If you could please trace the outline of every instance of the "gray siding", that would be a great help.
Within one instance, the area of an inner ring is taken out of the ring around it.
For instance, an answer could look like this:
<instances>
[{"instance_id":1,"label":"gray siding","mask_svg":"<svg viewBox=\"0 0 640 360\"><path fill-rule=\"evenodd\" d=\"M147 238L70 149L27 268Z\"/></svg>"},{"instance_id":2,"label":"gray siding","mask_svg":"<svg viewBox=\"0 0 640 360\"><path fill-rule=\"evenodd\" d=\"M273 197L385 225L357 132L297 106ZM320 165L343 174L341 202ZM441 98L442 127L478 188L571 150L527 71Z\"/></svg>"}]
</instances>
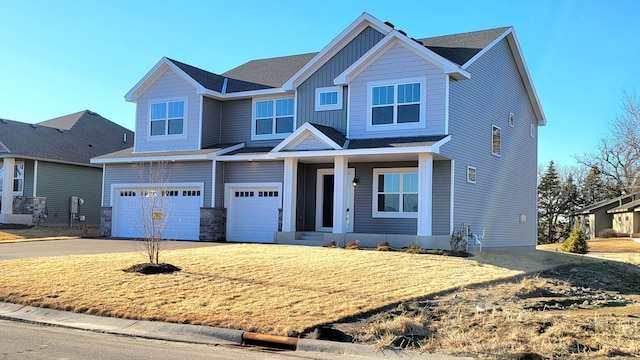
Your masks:
<instances>
[{"instance_id":1,"label":"gray siding","mask_svg":"<svg viewBox=\"0 0 640 360\"><path fill-rule=\"evenodd\" d=\"M203 104L202 113L202 148L206 148L213 145L221 143L220 132L220 121L222 106L218 100L202 97Z\"/></svg>"},{"instance_id":2,"label":"gray siding","mask_svg":"<svg viewBox=\"0 0 640 360\"><path fill-rule=\"evenodd\" d=\"M472 231L479 232L486 228L485 246L533 246L537 243L536 217L537 185L537 139L530 137L530 125L537 122L513 57L506 40L502 40L469 67L471 80L452 81L450 87L450 111L449 130L452 140L441 148L441 154L455 160L454 191L455 196L454 225L458 226L463 222L472 226ZM491 124L501 127L501 157L491 155ZM466 166L477 167L476 184L466 183ZM508 125L508 116L511 111L515 116L514 128ZM519 222L520 214L526 216L526 222Z\"/></svg>"},{"instance_id":3,"label":"gray siding","mask_svg":"<svg viewBox=\"0 0 640 360\"><path fill-rule=\"evenodd\" d=\"M34 171L34 160L24 160L25 169L24 170L23 196L28 197L35 196L33 195ZM20 161L22 160L17 160Z\"/></svg>"},{"instance_id":4,"label":"gray siding","mask_svg":"<svg viewBox=\"0 0 640 360\"><path fill-rule=\"evenodd\" d=\"M309 122L333 127L341 132L346 133L347 117L347 93L345 89L343 92L343 110L315 111L315 88L334 86L333 79L342 72L371 48L383 38L383 34L369 27L367 27L357 36L299 86L297 90L297 125L300 126L305 122Z\"/></svg>"},{"instance_id":5,"label":"gray siding","mask_svg":"<svg viewBox=\"0 0 640 360\"><path fill-rule=\"evenodd\" d=\"M226 101L222 103L221 128L221 136L224 143L243 142L251 141L251 125L252 99L243 99L241 100Z\"/></svg>"},{"instance_id":6,"label":"gray siding","mask_svg":"<svg viewBox=\"0 0 640 360\"><path fill-rule=\"evenodd\" d=\"M48 211L48 217L45 223L56 224L68 224L70 219L70 196L78 196L84 199L84 203L80 209L80 215L86 215L86 224L95 225L100 224L100 204L102 173L102 169L80 166L61 164L39 161L38 165L37 186L37 196L46 197L46 204Z\"/></svg>"},{"instance_id":7,"label":"gray siding","mask_svg":"<svg viewBox=\"0 0 640 360\"><path fill-rule=\"evenodd\" d=\"M166 150L191 150L198 149L200 137L200 103L201 97L195 93L195 88L171 70L166 70L139 98L136 105L136 132L135 147L137 152ZM166 137L162 139L149 136L149 107L151 102L160 101L168 101L171 100L185 100L185 129L186 133L184 138L178 136Z\"/></svg>"},{"instance_id":8,"label":"gray siding","mask_svg":"<svg viewBox=\"0 0 640 360\"><path fill-rule=\"evenodd\" d=\"M432 222L432 235L449 235L451 227L450 223L451 199L450 195L451 191L451 161L434 161L433 166L433 177Z\"/></svg>"},{"instance_id":9,"label":"gray siding","mask_svg":"<svg viewBox=\"0 0 640 360\"><path fill-rule=\"evenodd\" d=\"M220 208L224 207L224 163L220 162L216 162L216 180L215 178L216 186L216 194L214 207L218 207Z\"/></svg>"},{"instance_id":10,"label":"gray siding","mask_svg":"<svg viewBox=\"0 0 640 360\"><path fill-rule=\"evenodd\" d=\"M224 164L224 183L253 183L276 182L283 182L284 174L284 162L280 161L255 161L251 162L228 162Z\"/></svg>"},{"instance_id":11,"label":"gray siding","mask_svg":"<svg viewBox=\"0 0 640 360\"><path fill-rule=\"evenodd\" d=\"M166 183L183 183L204 182L204 207L211 207L212 162L208 161L198 161L196 162L182 162L168 163L166 169ZM107 164L105 170L104 191L104 206L112 206L111 201L111 186L114 184L145 184L149 182L148 177L148 164L145 164L144 169L141 173L139 164L131 163L133 164Z\"/></svg>"}]
</instances>

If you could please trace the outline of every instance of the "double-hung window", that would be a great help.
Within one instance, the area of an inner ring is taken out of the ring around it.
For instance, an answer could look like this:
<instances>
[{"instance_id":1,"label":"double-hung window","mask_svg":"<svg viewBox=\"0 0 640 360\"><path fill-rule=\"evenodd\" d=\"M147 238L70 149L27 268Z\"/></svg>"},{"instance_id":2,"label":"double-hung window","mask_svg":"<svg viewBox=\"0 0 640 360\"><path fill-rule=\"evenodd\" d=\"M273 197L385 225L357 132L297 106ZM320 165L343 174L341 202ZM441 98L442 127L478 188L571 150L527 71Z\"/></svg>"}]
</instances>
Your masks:
<instances>
[{"instance_id":1,"label":"double-hung window","mask_svg":"<svg viewBox=\"0 0 640 360\"><path fill-rule=\"evenodd\" d=\"M150 104L150 136L180 135L184 134L185 114L185 101L178 101L156 102Z\"/></svg>"},{"instance_id":2,"label":"double-hung window","mask_svg":"<svg viewBox=\"0 0 640 360\"><path fill-rule=\"evenodd\" d=\"M255 102L254 111L254 119L253 132L254 138L262 139L275 138L283 138L294 130L294 98L286 98L284 99L261 100Z\"/></svg>"},{"instance_id":3,"label":"double-hung window","mask_svg":"<svg viewBox=\"0 0 640 360\"><path fill-rule=\"evenodd\" d=\"M374 169L373 204L373 217L390 217L394 218L413 217L417 217L418 207L418 173L416 168L396 168L394 169Z\"/></svg>"},{"instance_id":4,"label":"double-hung window","mask_svg":"<svg viewBox=\"0 0 640 360\"><path fill-rule=\"evenodd\" d=\"M24 179L24 171L25 167L23 162L15 162L13 181L13 195L23 195ZM4 166L3 162L0 162L0 194L3 190L4 174Z\"/></svg>"},{"instance_id":5,"label":"double-hung window","mask_svg":"<svg viewBox=\"0 0 640 360\"><path fill-rule=\"evenodd\" d=\"M424 94L425 80L414 79L412 80L406 80L396 83L378 83L369 85L369 100L370 108L369 125L370 129L381 128L388 126L414 126L424 122L426 112L425 107Z\"/></svg>"}]
</instances>

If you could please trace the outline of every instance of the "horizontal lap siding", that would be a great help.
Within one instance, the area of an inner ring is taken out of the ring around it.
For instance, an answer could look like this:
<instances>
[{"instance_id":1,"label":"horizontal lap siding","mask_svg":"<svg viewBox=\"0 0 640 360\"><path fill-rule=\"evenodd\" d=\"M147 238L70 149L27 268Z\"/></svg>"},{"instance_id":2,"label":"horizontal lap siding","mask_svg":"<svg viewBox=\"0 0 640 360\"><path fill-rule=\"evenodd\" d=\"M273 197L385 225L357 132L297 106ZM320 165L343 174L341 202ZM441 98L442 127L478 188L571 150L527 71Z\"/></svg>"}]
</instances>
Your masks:
<instances>
[{"instance_id":1,"label":"horizontal lap siding","mask_svg":"<svg viewBox=\"0 0 640 360\"><path fill-rule=\"evenodd\" d=\"M220 125L221 103L217 100L211 99L203 96L202 123L202 148L206 148L213 145L219 144L222 142L220 138Z\"/></svg>"},{"instance_id":2,"label":"horizontal lap siding","mask_svg":"<svg viewBox=\"0 0 640 360\"><path fill-rule=\"evenodd\" d=\"M284 174L284 163L281 161L269 161L267 162L254 161L250 162L226 162L224 165L224 183L254 183L277 182L283 182Z\"/></svg>"},{"instance_id":3,"label":"horizontal lap siding","mask_svg":"<svg viewBox=\"0 0 640 360\"><path fill-rule=\"evenodd\" d=\"M136 143L135 147L137 152L151 151L186 150L198 149L200 137L200 96L195 93L196 89L171 70L167 70L138 98L136 109ZM186 139L175 139L163 140L153 139L149 135L149 105L151 102L162 101L181 100L186 98L185 119L185 123Z\"/></svg>"},{"instance_id":4,"label":"horizontal lap siding","mask_svg":"<svg viewBox=\"0 0 640 360\"><path fill-rule=\"evenodd\" d=\"M102 169L80 166L61 164L39 161L38 165L37 186L37 196L46 197L46 204L48 212L46 223L57 224L68 224L70 219L70 196L78 196L84 199L84 203L79 210L81 215L85 215L87 224L95 225L100 223L101 191Z\"/></svg>"},{"instance_id":5,"label":"horizontal lap siding","mask_svg":"<svg viewBox=\"0 0 640 360\"><path fill-rule=\"evenodd\" d=\"M24 160L24 167L25 165L24 171L23 196L28 197L34 196L33 191L34 175L35 177L34 170L34 160Z\"/></svg>"},{"instance_id":6,"label":"horizontal lap siding","mask_svg":"<svg viewBox=\"0 0 640 360\"><path fill-rule=\"evenodd\" d=\"M338 95L343 97L343 106L341 110L315 111L315 89L317 88L334 86L333 80L348 67L365 53L383 38L383 34L369 27L367 27L349 43L345 46L333 57L323 65L297 88L297 125L300 126L306 122L309 122L332 127L343 133L346 133L347 105L348 100L346 91Z\"/></svg>"},{"instance_id":7,"label":"horizontal lap siding","mask_svg":"<svg viewBox=\"0 0 640 360\"><path fill-rule=\"evenodd\" d=\"M349 132L350 138L360 138L427 135L437 135L444 134L445 128L446 90L446 76L442 70L400 45L394 44L372 64L355 78L350 84L350 90L351 108L349 118ZM367 131L366 125L369 120L367 115L368 105L367 101L368 83L373 81L388 80L392 82L398 79L416 77L426 78L426 91L422 91L421 96L426 99L426 124L425 128L418 129L390 131Z\"/></svg>"},{"instance_id":8,"label":"horizontal lap siding","mask_svg":"<svg viewBox=\"0 0 640 360\"><path fill-rule=\"evenodd\" d=\"M450 220L451 206L451 161L445 160L443 161L434 161L433 166L433 195L432 202L433 206L432 211L432 235L446 235L450 234L451 228Z\"/></svg>"},{"instance_id":9,"label":"horizontal lap siding","mask_svg":"<svg viewBox=\"0 0 640 360\"><path fill-rule=\"evenodd\" d=\"M452 81L450 88L450 129L451 140L441 148L441 154L455 160L455 187L454 224L457 228L461 222L472 226L472 231L479 232L486 228L485 246L534 246L537 240L536 222L537 176L537 139L530 137L530 125L537 123L521 78L506 40L502 40L467 69L471 74L471 80ZM491 124L501 127L502 156L498 157L491 155ZM466 183L466 166L476 166L476 184ZM508 126L508 116L511 111L515 116L515 127ZM526 222L519 222L520 214L526 215Z\"/></svg>"},{"instance_id":10,"label":"horizontal lap siding","mask_svg":"<svg viewBox=\"0 0 640 360\"><path fill-rule=\"evenodd\" d=\"M226 101L222 103L221 130L221 138L225 143L246 142L251 140L251 125L252 99L244 99L240 100Z\"/></svg>"},{"instance_id":11,"label":"horizontal lap siding","mask_svg":"<svg viewBox=\"0 0 640 360\"><path fill-rule=\"evenodd\" d=\"M212 166L212 162L208 161L198 161L196 162L184 162L168 163L166 167L166 181L167 185L174 183L183 183L204 182L204 207L211 207L211 198ZM121 164L107 165L105 171L104 182L105 193L104 202L105 206L112 206L111 201L111 185L116 184L139 184L144 185L149 183L148 174L149 165L146 163L141 175L140 166L137 164Z\"/></svg>"}]
</instances>

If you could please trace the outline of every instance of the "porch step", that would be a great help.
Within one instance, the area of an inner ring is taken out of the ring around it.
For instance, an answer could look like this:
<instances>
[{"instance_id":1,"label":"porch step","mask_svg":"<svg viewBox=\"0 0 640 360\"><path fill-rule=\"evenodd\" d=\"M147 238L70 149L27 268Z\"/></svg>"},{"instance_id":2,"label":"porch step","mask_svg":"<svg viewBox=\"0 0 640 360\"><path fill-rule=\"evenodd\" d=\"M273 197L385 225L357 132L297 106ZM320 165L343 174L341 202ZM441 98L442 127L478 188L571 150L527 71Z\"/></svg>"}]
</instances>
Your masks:
<instances>
[{"instance_id":1,"label":"porch step","mask_svg":"<svg viewBox=\"0 0 640 360\"><path fill-rule=\"evenodd\" d=\"M323 242L324 240L324 235L323 233L313 232L302 232L298 238L297 240L312 241L316 241Z\"/></svg>"}]
</instances>

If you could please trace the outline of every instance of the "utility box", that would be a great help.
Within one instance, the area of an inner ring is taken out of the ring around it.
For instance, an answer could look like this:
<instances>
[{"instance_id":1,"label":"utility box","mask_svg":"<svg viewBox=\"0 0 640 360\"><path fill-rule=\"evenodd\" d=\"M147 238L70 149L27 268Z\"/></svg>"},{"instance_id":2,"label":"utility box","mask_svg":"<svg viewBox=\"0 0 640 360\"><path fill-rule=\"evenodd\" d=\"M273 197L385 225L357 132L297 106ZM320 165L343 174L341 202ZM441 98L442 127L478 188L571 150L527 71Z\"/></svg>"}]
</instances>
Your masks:
<instances>
[{"instance_id":1,"label":"utility box","mask_svg":"<svg viewBox=\"0 0 640 360\"><path fill-rule=\"evenodd\" d=\"M71 196L70 207L70 213L73 214L77 214L78 212L79 203L80 198L77 196Z\"/></svg>"}]
</instances>

